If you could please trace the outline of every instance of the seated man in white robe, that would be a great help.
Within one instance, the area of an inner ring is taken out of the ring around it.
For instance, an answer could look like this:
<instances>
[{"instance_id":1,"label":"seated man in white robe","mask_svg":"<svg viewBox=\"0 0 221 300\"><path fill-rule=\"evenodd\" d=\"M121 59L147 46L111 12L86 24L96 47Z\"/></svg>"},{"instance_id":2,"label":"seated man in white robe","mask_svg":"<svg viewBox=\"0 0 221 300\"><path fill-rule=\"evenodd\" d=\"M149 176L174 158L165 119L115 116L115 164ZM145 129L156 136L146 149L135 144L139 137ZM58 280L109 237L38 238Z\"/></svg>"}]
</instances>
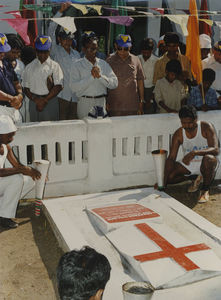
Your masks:
<instances>
[{"instance_id":1,"label":"seated man in white robe","mask_svg":"<svg viewBox=\"0 0 221 300\"><path fill-rule=\"evenodd\" d=\"M30 167L22 165L15 157L11 148L9 144L12 142L14 136L17 129L12 120L9 116L5 115L1 115L0 118L0 227L7 228L15 228L19 225L15 221L11 219L15 217L18 201L26 195L34 186L34 180L39 179L41 176L40 172ZM6 168L4 167L6 159L7 159L13 167Z\"/></svg>"}]
</instances>

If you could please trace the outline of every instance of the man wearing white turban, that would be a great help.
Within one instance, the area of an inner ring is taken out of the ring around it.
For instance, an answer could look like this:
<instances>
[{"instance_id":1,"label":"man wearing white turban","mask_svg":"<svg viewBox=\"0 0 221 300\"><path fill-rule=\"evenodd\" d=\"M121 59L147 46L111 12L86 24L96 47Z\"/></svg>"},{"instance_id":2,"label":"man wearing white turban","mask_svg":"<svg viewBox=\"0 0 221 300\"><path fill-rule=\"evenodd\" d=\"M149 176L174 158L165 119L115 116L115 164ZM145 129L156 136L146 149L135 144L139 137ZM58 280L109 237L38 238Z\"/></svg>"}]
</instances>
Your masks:
<instances>
[{"instance_id":1,"label":"man wearing white turban","mask_svg":"<svg viewBox=\"0 0 221 300\"><path fill-rule=\"evenodd\" d=\"M15 217L18 201L34 187L34 180L39 179L41 176L40 172L30 167L22 165L15 157L11 148L9 144L12 142L14 136L17 129L12 120L9 116L5 115L0 115L0 226L4 228L15 228L19 225L11 219ZM4 166L6 159L7 159L13 167L6 168Z\"/></svg>"}]
</instances>

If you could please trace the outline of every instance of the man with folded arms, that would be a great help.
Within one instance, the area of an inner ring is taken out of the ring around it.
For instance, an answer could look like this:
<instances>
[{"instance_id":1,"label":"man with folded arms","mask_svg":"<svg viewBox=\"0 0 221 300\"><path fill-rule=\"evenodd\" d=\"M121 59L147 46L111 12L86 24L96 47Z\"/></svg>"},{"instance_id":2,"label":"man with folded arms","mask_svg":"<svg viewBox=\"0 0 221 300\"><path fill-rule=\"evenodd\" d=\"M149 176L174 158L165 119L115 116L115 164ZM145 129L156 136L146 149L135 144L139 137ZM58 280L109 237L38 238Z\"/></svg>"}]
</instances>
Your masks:
<instances>
[{"instance_id":1,"label":"man with folded arms","mask_svg":"<svg viewBox=\"0 0 221 300\"><path fill-rule=\"evenodd\" d=\"M21 107L23 98L22 89L12 65L9 61L5 59L5 53L9 52L11 49L10 45L8 44L6 36L0 32L0 115L5 114L10 116L16 122L21 122L20 115L18 109Z\"/></svg>"},{"instance_id":2,"label":"man with folded arms","mask_svg":"<svg viewBox=\"0 0 221 300\"><path fill-rule=\"evenodd\" d=\"M55 121L59 119L58 112L58 101L57 96L63 87L63 73L61 68L59 64L50 58L50 51L52 43L50 36L41 35L36 38L35 42L35 46L37 58L27 65L24 71L23 78L23 83L24 91L27 97L31 100L29 108L30 110L30 122L43 121Z\"/></svg>"}]
</instances>

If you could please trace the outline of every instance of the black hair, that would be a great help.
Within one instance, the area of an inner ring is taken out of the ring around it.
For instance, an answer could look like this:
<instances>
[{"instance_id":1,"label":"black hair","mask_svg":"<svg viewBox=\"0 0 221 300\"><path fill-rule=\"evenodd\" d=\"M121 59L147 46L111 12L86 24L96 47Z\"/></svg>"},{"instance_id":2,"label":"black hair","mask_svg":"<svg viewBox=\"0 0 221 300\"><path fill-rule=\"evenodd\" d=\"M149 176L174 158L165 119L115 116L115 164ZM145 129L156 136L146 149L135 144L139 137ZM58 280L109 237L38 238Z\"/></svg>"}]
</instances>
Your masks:
<instances>
[{"instance_id":1,"label":"black hair","mask_svg":"<svg viewBox=\"0 0 221 300\"><path fill-rule=\"evenodd\" d=\"M22 48L21 53L21 61L26 65L33 61L36 57L36 50L31 46L24 46L26 47Z\"/></svg>"},{"instance_id":2,"label":"black hair","mask_svg":"<svg viewBox=\"0 0 221 300\"><path fill-rule=\"evenodd\" d=\"M107 258L90 247L86 246L79 250L73 250L64 254L60 259L57 269L57 273L58 289L61 300L87 300L96 294L98 290L105 288L106 284L110 277L111 266Z\"/></svg>"},{"instance_id":3,"label":"black hair","mask_svg":"<svg viewBox=\"0 0 221 300\"><path fill-rule=\"evenodd\" d=\"M179 111L179 118L181 119L186 118L190 118L194 120L197 119L197 112L196 108L192 105L184 105L184 107L183 105Z\"/></svg>"},{"instance_id":4,"label":"black hair","mask_svg":"<svg viewBox=\"0 0 221 300\"><path fill-rule=\"evenodd\" d=\"M153 39L149 38L145 38L141 41L140 46L140 51L145 50L153 50L154 46L154 42Z\"/></svg>"},{"instance_id":5,"label":"black hair","mask_svg":"<svg viewBox=\"0 0 221 300\"><path fill-rule=\"evenodd\" d=\"M216 75L216 74L214 70L210 68L207 68L203 70L203 81L205 81L213 83L215 79Z\"/></svg>"},{"instance_id":6,"label":"black hair","mask_svg":"<svg viewBox=\"0 0 221 300\"><path fill-rule=\"evenodd\" d=\"M175 59L173 59L169 61L166 65L166 71L175 73L176 75L180 75L182 71L182 67L179 61Z\"/></svg>"},{"instance_id":7,"label":"black hair","mask_svg":"<svg viewBox=\"0 0 221 300\"><path fill-rule=\"evenodd\" d=\"M94 41L98 41L98 39L95 33L93 32L89 33L91 34L84 33L82 36L82 46L84 47L88 46L86 45Z\"/></svg>"},{"instance_id":8,"label":"black hair","mask_svg":"<svg viewBox=\"0 0 221 300\"><path fill-rule=\"evenodd\" d=\"M24 46L24 44L20 38L15 34L6 34L7 40L8 40L8 44L10 45L12 49L17 49L21 50Z\"/></svg>"},{"instance_id":9,"label":"black hair","mask_svg":"<svg viewBox=\"0 0 221 300\"><path fill-rule=\"evenodd\" d=\"M178 34L177 34L174 32L167 32L164 37L164 40L166 44L170 44L171 43L175 44L179 44L179 38Z\"/></svg>"}]
</instances>

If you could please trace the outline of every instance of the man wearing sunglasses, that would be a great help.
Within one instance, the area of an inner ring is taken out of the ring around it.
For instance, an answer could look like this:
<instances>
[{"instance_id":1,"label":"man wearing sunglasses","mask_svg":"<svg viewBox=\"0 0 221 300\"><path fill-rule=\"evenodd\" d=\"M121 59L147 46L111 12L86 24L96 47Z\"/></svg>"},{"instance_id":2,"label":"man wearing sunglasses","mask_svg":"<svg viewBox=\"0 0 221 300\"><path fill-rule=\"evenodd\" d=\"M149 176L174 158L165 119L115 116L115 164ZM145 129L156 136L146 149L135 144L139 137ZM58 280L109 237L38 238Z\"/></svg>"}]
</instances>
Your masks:
<instances>
[{"instance_id":1,"label":"man wearing sunglasses","mask_svg":"<svg viewBox=\"0 0 221 300\"><path fill-rule=\"evenodd\" d=\"M130 53L131 48L132 44L130 35L119 34L117 37L114 45L115 45L116 52L107 59L107 63L108 62L112 68L118 79L118 88L111 90L109 90L107 100L107 108L110 116L125 116L130 115L143 114L144 92L144 75L142 67L140 61L138 57Z\"/></svg>"}]
</instances>

